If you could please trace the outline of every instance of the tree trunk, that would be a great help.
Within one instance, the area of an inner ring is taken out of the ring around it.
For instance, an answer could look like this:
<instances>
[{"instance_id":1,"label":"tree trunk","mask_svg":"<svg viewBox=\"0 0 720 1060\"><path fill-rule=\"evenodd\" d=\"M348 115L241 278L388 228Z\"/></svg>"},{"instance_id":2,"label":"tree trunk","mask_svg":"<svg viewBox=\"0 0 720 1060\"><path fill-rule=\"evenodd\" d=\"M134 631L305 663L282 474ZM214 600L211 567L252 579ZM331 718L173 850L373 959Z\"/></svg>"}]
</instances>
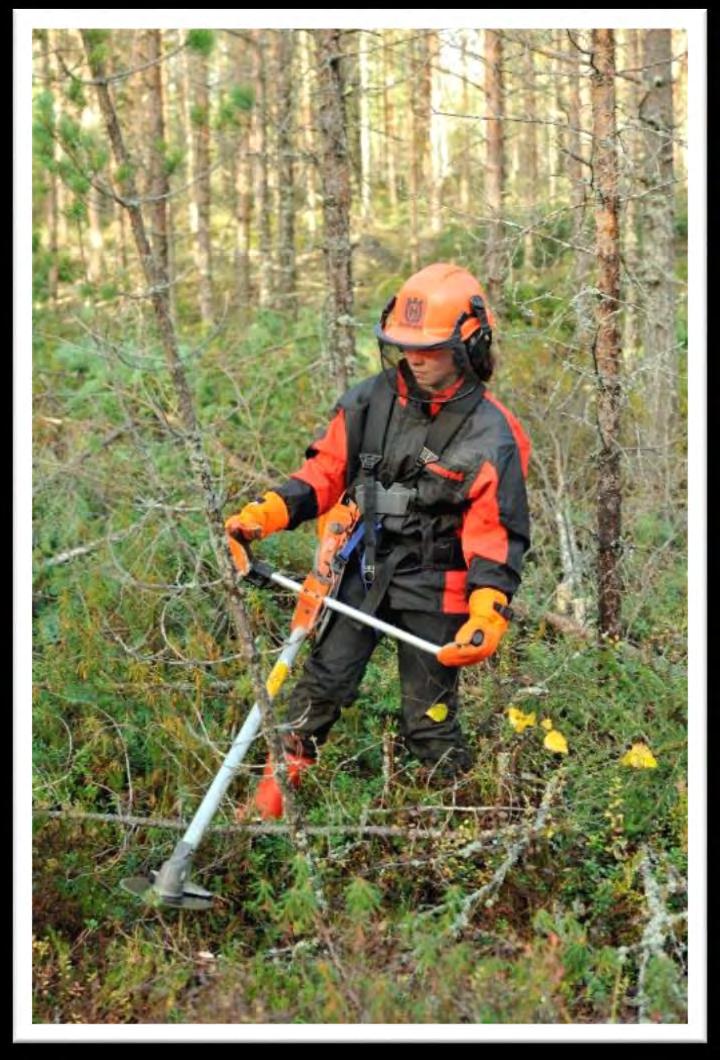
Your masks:
<instances>
[{"instance_id":1,"label":"tree trunk","mask_svg":"<svg viewBox=\"0 0 720 1060\"><path fill-rule=\"evenodd\" d=\"M305 159L303 184L306 190L306 206L303 214L307 231L313 244L317 228L318 193L317 188L318 175L317 170L315 131L312 98L312 87L311 72L314 68L313 61L313 45L310 31L302 31L301 44L301 56L304 75L301 79L301 116L303 131L302 143Z\"/></svg>"},{"instance_id":2,"label":"tree trunk","mask_svg":"<svg viewBox=\"0 0 720 1060\"><path fill-rule=\"evenodd\" d=\"M599 625L600 633L612 637L620 637L622 599L619 563L621 548L621 529L620 398L619 295L618 172L616 147L614 34L612 30L592 30L593 69L592 90L594 152L594 179L599 301L596 316L597 326L595 353L600 450L598 462L598 569Z\"/></svg>"},{"instance_id":3,"label":"tree trunk","mask_svg":"<svg viewBox=\"0 0 720 1060\"><path fill-rule=\"evenodd\" d=\"M538 178L537 114L534 57L529 42L525 45L523 62L524 70L523 102L526 124L521 133L521 174L525 225L529 227L524 238L524 264L526 273L531 277L534 272L534 242L532 224L536 208L541 198L539 194Z\"/></svg>"},{"instance_id":4,"label":"tree trunk","mask_svg":"<svg viewBox=\"0 0 720 1060\"><path fill-rule=\"evenodd\" d=\"M485 169L485 199L491 219L488 230L485 272L487 294L491 305L497 314L502 312L502 300L505 270L503 244L503 227L501 218L504 184L504 140L503 119L504 109L502 71L502 39L494 30L485 30L485 108L487 116L487 145Z\"/></svg>"},{"instance_id":5,"label":"tree trunk","mask_svg":"<svg viewBox=\"0 0 720 1060\"><path fill-rule=\"evenodd\" d=\"M623 250L624 276L621 285L621 290L624 308L622 345L626 369L631 370L631 362L636 360L640 345L638 312L635 304L638 300L637 293L640 287L639 274L641 266L639 239L641 201L632 191L623 205L620 224ZM637 129L642 92L640 72L642 64L640 31L629 29L619 35L619 40L625 47L625 66L629 68L633 80L618 86L621 96L620 105L624 107L629 116L629 126L625 139L625 151L634 177L642 166L642 153Z\"/></svg>"},{"instance_id":6,"label":"tree trunk","mask_svg":"<svg viewBox=\"0 0 720 1060\"><path fill-rule=\"evenodd\" d=\"M153 63L146 71L148 118L150 138L149 149L150 158L148 191L150 198L149 211L153 250L159 271L167 283L169 280L169 249L167 215L168 209L169 182L165 166L166 142L164 107L163 68L160 58L162 50L161 30L146 30L145 35L145 61Z\"/></svg>"},{"instance_id":7,"label":"tree trunk","mask_svg":"<svg viewBox=\"0 0 720 1060\"><path fill-rule=\"evenodd\" d=\"M362 221L366 222L370 219L371 203L371 177L372 171L371 148L371 121L369 103L369 85L370 79L366 36L362 30L358 30L357 38L358 46L359 79L360 163L360 190L361 212Z\"/></svg>"},{"instance_id":8,"label":"tree trunk","mask_svg":"<svg viewBox=\"0 0 720 1060\"><path fill-rule=\"evenodd\" d=\"M394 68L392 60L394 55L393 48L394 35L392 30L386 30L383 41L382 65L383 75L383 112L385 149L384 154L384 163L390 208L394 211L398 204L396 157L394 110L392 81L394 74Z\"/></svg>"},{"instance_id":9,"label":"tree trunk","mask_svg":"<svg viewBox=\"0 0 720 1060\"><path fill-rule=\"evenodd\" d=\"M252 114L231 137L230 158L230 170L234 185L234 193L232 197L233 215L235 220L234 233L234 293L238 314L243 321L249 317L252 301L250 254L251 228L253 196L252 191L252 177L253 169L250 140L252 120ZM245 39L230 38L229 60L232 73L231 80L244 84L253 81L253 62L252 47Z\"/></svg>"},{"instance_id":10,"label":"tree trunk","mask_svg":"<svg viewBox=\"0 0 720 1060\"><path fill-rule=\"evenodd\" d=\"M470 124L469 117L470 113L468 48L467 31L461 30L461 105L463 117L461 127L461 141L460 156L458 165L459 179L459 195L460 207L463 213L466 214L470 211L471 199L470 156Z\"/></svg>"},{"instance_id":11,"label":"tree trunk","mask_svg":"<svg viewBox=\"0 0 720 1060\"><path fill-rule=\"evenodd\" d=\"M419 196L423 178L424 147L426 142L425 116L411 86L411 102L410 107L412 116L411 133L412 138L411 155L408 165L410 221L409 246L411 271L416 272L419 266ZM409 57L408 67L412 72L413 86L420 83L421 77L419 70L419 57L420 43L412 37L408 43Z\"/></svg>"},{"instance_id":12,"label":"tree trunk","mask_svg":"<svg viewBox=\"0 0 720 1060\"><path fill-rule=\"evenodd\" d=\"M208 61L206 56L188 51L188 61L190 116L193 156L193 185L195 208L196 236L196 258L199 275L200 314L203 325L210 327L213 322L212 261L210 223L211 198L210 161L210 105L208 83Z\"/></svg>"},{"instance_id":13,"label":"tree trunk","mask_svg":"<svg viewBox=\"0 0 720 1060\"><path fill-rule=\"evenodd\" d=\"M279 289L294 316L297 311L295 244L295 106L294 77L295 31L284 29L279 31L278 112L277 128L278 144L278 178L279 200L278 239Z\"/></svg>"},{"instance_id":14,"label":"tree trunk","mask_svg":"<svg viewBox=\"0 0 720 1060\"><path fill-rule=\"evenodd\" d=\"M645 155L642 181L647 192L642 199L642 240L643 342L645 362L648 366L648 419L650 444L658 448L661 461L666 462L671 419L677 400L677 365L675 347L675 309L674 274L673 96L671 56L671 29L647 29L644 35L644 94L640 108L640 121L645 133L644 140Z\"/></svg>"},{"instance_id":15,"label":"tree trunk","mask_svg":"<svg viewBox=\"0 0 720 1060\"><path fill-rule=\"evenodd\" d=\"M355 342L353 324L353 296L350 228L351 184L342 74L342 42L340 30L317 30L313 32L316 48L316 64L318 72L318 101L317 118L320 134L320 160L324 223L324 245L328 291L328 346L332 371L336 386L343 391L347 387L355 356Z\"/></svg>"},{"instance_id":16,"label":"tree trunk","mask_svg":"<svg viewBox=\"0 0 720 1060\"><path fill-rule=\"evenodd\" d=\"M92 188L87 196L88 216L89 221L87 234L89 246L87 264L87 274L90 284L98 284L101 280L103 273L103 252L104 242L101 221L101 215L97 192Z\"/></svg>"},{"instance_id":17,"label":"tree trunk","mask_svg":"<svg viewBox=\"0 0 720 1060\"><path fill-rule=\"evenodd\" d=\"M270 132L271 119L269 97L269 77L270 31L258 30L256 35L257 43L257 77L258 93L257 126L259 155L256 170L256 190L255 194L259 210L259 303L261 307L267 307L271 304L273 287L272 230L271 218L273 211L269 178Z\"/></svg>"},{"instance_id":18,"label":"tree trunk","mask_svg":"<svg viewBox=\"0 0 720 1060\"><path fill-rule=\"evenodd\" d=\"M583 134L583 116L584 112L581 85L586 78L586 70L580 61L582 54L564 33L563 52L576 61L568 65L570 72L567 109L568 117L567 149L568 153L565 167L570 180L570 199L572 207L572 243L577 248L589 246L592 239L589 220L588 184L590 179L589 152L586 146L588 140ZM576 248L572 260L571 282L575 322L575 343L581 353L589 352L594 331L594 301L588 282L592 266L591 256Z\"/></svg>"},{"instance_id":19,"label":"tree trunk","mask_svg":"<svg viewBox=\"0 0 720 1060\"><path fill-rule=\"evenodd\" d=\"M45 215L48 243L49 262L48 277L48 296L50 301L56 303L58 294L58 196L57 192L58 182L55 172L51 170L47 174L47 194L45 198ZM42 30L42 62L44 89L55 97L52 86L52 72L49 59L51 30ZM54 138L52 144L52 158L56 158L56 148Z\"/></svg>"},{"instance_id":20,"label":"tree trunk","mask_svg":"<svg viewBox=\"0 0 720 1060\"><path fill-rule=\"evenodd\" d=\"M436 235L442 230L442 191L444 178L447 168L447 153L446 120L440 112L442 108L441 99L441 82L435 71L439 61L440 40L437 31L428 31L426 35L427 57L427 75L430 87L429 110L428 115L430 148L429 209L430 229Z\"/></svg>"}]
</instances>

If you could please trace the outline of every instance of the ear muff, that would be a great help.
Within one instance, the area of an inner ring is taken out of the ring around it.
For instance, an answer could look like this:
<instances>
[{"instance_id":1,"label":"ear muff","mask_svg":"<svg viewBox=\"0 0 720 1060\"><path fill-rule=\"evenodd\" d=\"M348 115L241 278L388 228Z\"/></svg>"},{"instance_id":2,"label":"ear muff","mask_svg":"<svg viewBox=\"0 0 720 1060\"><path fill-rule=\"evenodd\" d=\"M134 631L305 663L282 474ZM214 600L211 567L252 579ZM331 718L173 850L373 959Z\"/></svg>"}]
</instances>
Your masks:
<instances>
[{"instance_id":1,"label":"ear muff","mask_svg":"<svg viewBox=\"0 0 720 1060\"><path fill-rule=\"evenodd\" d=\"M384 331L388 316L396 304L396 296L393 294L386 304L380 316L380 328Z\"/></svg>"},{"instance_id":2,"label":"ear muff","mask_svg":"<svg viewBox=\"0 0 720 1060\"><path fill-rule=\"evenodd\" d=\"M468 358L474 369L479 368L479 361L481 357L489 352L492 341L492 332L483 298L478 295L472 295L470 301L472 315L478 320L480 326L466 341L466 349Z\"/></svg>"}]
</instances>

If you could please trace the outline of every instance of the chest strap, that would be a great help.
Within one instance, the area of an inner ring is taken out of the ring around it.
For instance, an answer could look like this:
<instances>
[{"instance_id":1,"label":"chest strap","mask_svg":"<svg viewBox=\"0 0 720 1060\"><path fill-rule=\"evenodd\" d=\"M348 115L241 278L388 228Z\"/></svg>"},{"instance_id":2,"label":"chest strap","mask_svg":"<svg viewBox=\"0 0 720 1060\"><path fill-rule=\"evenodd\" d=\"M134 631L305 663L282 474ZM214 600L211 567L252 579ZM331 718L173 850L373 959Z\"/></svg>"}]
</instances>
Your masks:
<instances>
[{"instance_id":1,"label":"chest strap","mask_svg":"<svg viewBox=\"0 0 720 1060\"><path fill-rule=\"evenodd\" d=\"M428 463L437 461L455 436L462 425L484 398L485 386L479 382L474 389L456 401L443 405L430 424L423 447L416 459L417 466L422 467Z\"/></svg>"},{"instance_id":2,"label":"chest strap","mask_svg":"<svg viewBox=\"0 0 720 1060\"><path fill-rule=\"evenodd\" d=\"M375 382L371 395L362 441L362 450L359 454L360 468L360 482L363 492L363 517L365 548L365 559L363 577L367 588L371 586L375 578L377 541L376 534L377 497L376 492L376 469L382 458L387 430L395 399L395 394L388 378L383 372Z\"/></svg>"}]
</instances>

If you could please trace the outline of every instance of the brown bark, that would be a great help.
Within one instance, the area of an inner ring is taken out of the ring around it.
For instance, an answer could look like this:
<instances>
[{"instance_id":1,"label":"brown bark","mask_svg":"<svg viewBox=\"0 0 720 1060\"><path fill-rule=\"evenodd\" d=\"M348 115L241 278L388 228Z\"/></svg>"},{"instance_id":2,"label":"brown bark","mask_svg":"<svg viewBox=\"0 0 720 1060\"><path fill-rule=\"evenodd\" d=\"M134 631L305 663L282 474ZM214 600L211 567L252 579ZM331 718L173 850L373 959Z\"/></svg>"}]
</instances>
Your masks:
<instances>
[{"instance_id":1,"label":"brown bark","mask_svg":"<svg viewBox=\"0 0 720 1060\"><path fill-rule=\"evenodd\" d=\"M642 198L642 269L641 273L644 309L643 340L645 362L650 368L648 383L648 418L650 442L660 450L659 456L664 464L669 443L671 418L677 399L677 362L675 348L674 246L673 93L671 55L671 29L648 29L644 35L643 79L645 91L639 112L644 134L644 163L642 181L647 193Z\"/></svg>"},{"instance_id":2,"label":"brown bark","mask_svg":"<svg viewBox=\"0 0 720 1060\"><path fill-rule=\"evenodd\" d=\"M279 289L284 303L294 315L297 310L296 285L297 281L295 253L295 142L296 134L294 77L295 30L279 30L278 55L279 62L278 79L278 112L277 119L279 212L278 221L278 241Z\"/></svg>"},{"instance_id":3,"label":"brown bark","mask_svg":"<svg viewBox=\"0 0 720 1060\"><path fill-rule=\"evenodd\" d=\"M620 349L618 320L620 287L618 213L618 169L616 145L614 76L615 70L613 30L592 30L593 69L592 89L594 152L594 178L597 261L597 285L599 297L596 313L595 359L597 376L597 401L600 448L598 467L597 517L598 523L598 568L599 632L612 637L620 637L622 596L619 566L621 547L621 504L622 500L619 438L620 434Z\"/></svg>"},{"instance_id":4,"label":"brown bark","mask_svg":"<svg viewBox=\"0 0 720 1060\"><path fill-rule=\"evenodd\" d=\"M489 225L486 253L485 273L486 287L490 303L497 313L502 311L502 296L504 280L503 229L501 219L504 185L505 154L503 121L504 107L502 69L502 41L500 35L492 30L485 30L485 107L488 118L486 124L487 145L485 167L485 196L488 213L492 219Z\"/></svg>"},{"instance_id":5,"label":"brown bark","mask_svg":"<svg viewBox=\"0 0 720 1060\"><path fill-rule=\"evenodd\" d=\"M320 135L320 166L323 197L324 247L328 292L328 347L334 380L339 389L346 390L355 356L355 341L353 325L353 294L350 228L351 184L341 60L342 56L341 30L317 30L313 32L318 76L318 96L317 119Z\"/></svg>"}]
</instances>

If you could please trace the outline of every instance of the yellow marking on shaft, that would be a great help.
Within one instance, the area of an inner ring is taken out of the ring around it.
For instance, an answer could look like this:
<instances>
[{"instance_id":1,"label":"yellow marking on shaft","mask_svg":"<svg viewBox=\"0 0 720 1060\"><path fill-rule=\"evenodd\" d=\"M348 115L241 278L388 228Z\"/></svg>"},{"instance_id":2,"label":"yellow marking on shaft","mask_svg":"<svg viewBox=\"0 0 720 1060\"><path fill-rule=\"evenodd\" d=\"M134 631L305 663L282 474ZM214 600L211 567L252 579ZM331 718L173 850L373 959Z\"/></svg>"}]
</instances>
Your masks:
<instances>
[{"instance_id":1,"label":"yellow marking on shaft","mask_svg":"<svg viewBox=\"0 0 720 1060\"><path fill-rule=\"evenodd\" d=\"M289 665L280 659L274 666L269 675L266 682L266 689L269 696L274 697L278 692L289 672Z\"/></svg>"},{"instance_id":2,"label":"yellow marking on shaft","mask_svg":"<svg viewBox=\"0 0 720 1060\"><path fill-rule=\"evenodd\" d=\"M436 703L426 711L426 715L430 717L434 721L438 723L445 721L448 715L448 706L444 703Z\"/></svg>"}]
</instances>

